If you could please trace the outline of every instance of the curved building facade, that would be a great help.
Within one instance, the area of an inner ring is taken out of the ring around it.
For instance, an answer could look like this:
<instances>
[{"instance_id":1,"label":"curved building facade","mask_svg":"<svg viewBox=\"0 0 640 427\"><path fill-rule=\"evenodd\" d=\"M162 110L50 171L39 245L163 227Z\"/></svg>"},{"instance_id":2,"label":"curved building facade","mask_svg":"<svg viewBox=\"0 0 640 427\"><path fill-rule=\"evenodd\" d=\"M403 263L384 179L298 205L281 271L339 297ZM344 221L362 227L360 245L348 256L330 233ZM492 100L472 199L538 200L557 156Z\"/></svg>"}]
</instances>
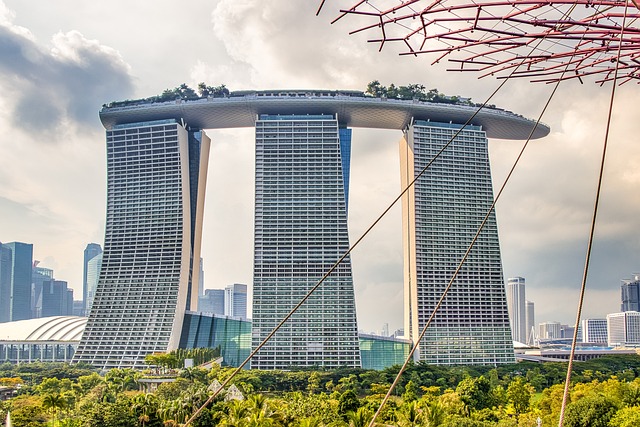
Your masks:
<instances>
[{"instance_id":1,"label":"curved building facade","mask_svg":"<svg viewBox=\"0 0 640 427\"><path fill-rule=\"evenodd\" d=\"M107 214L104 253L97 291L86 328L74 359L105 368L143 366L145 355L178 347L186 311L195 309L199 269L192 264L199 259L209 140L201 130L213 128L256 127L256 187L252 341L254 349L349 247L347 223L351 127L388 128L406 132L400 144L405 183L471 116L475 117L431 171L404 199L406 331L414 339L453 265L493 197L487 151L487 138L526 139L534 128L532 121L504 110L486 109L475 115L476 109L470 106L371 98L355 92L307 91L234 92L228 97L157 103L143 102L114 103L99 113L107 132ZM493 213L477 249L433 332L422 344L419 358L435 363L503 363L513 359L495 217ZM253 359L251 367L284 369L295 366L360 367L351 260L347 259ZM534 139L547 135L550 129L542 124L533 131Z\"/></svg>"}]
</instances>

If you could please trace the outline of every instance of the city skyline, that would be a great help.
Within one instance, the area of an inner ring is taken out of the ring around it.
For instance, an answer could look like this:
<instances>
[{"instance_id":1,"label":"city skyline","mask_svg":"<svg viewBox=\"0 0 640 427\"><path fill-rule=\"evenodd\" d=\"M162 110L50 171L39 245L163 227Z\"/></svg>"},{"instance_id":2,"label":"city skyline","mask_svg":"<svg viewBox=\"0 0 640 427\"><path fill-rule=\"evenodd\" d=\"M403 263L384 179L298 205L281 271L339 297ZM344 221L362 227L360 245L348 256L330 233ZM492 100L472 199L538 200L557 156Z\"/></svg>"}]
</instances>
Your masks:
<instances>
[{"instance_id":1,"label":"city skyline","mask_svg":"<svg viewBox=\"0 0 640 427\"><path fill-rule=\"evenodd\" d=\"M82 284L82 250L88 242L102 243L104 238L105 184L104 136L96 114L103 102L153 95L181 83L225 84L232 89L312 87L364 89L370 80L399 84L421 83L449 94L467 96L480 103L498 83L445 72L443 67L428 67L428 60L400 57L390 48L381 53L327 21L334 17L314 16L316 5L222 1L212 6L207 2L195 2L189 10L159 1L148 20L149 8L117 1L107 7L71 1L37 7L17 0L0 3L0 22L7 45L18 46L16 60L1 64L4 113L0 120L6 138L0 145L0 154L8 166L0 174L0 237L5 241L33 242L35 258L69 283L79 297ZM526 277L528 298L535 301L538 321L575 322L575 307L566 302L574 301L581 278L601 140L609 89L577 84L563 84L544 121L551 125L552 135L532 143L497 209L505 277ZM640 181L640 175L632 167L640 152L626 136L639 133L632 86L620 86L614 112L613 134L583 317L600 317L619 308L620 281L640 269L637 221L640 202L632 193ZM211 186L206 204L203 250L208 289L235 282L250 283L252 259L253 131L243 130L213 131L211 182L234 173L233 186ZM357 311L361 330L379 329L382 317L392 331L402 325L402 245L399 234L401 214L396 209L353 256ZM353 156L359 160L351 175L350 231L352 241L398 193L397 133L382 132L377 136L360 130L353 142ZM490 102L529 117L536 117L549 88L518 80ZM493 139L489 144L494 186L500 184L521 144ZM146 28L143 44L132 43L112 30L114 23ZM247 229L246 234L214 244L213 237L230 229ZM169 59L171 50L180 51L180 59ZM191 40L210 40L205 47ZM216 209L222 215L215 219L209 213ZM212 193L225 202L212 202ZM189 36L177 29L190 27ZM375 306L382 299L385 307Z\"/></svg>"}]
</instances>

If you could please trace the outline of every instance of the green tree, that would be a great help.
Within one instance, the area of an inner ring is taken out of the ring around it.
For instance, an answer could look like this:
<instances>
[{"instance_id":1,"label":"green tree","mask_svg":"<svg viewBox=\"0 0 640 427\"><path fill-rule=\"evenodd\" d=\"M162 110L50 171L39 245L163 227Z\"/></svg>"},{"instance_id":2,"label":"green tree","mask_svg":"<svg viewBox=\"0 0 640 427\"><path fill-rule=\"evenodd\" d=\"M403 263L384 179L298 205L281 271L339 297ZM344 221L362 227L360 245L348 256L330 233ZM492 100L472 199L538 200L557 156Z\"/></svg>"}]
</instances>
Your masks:
<instances>
[{"instance_id":1,"label":"green tree","mask_svg":"<svg viewBox=\"0 0 640 427\"><path fill-rule=\"evenodd\" d=\"M349 411L346 415L347 420L350 427L367 427L373 417L374 413L366 408L362 407L354 411Z\"/></svg>"},{"instance_id":2,"label":"green tree","mask_svg":"<svg viewBox=\"0 0 640 427\"><path fill-rule=\"evenodd\" d=\"M520 414L527 412L529 410L532 393L532 387L524 381L523 377L518 377L509 384L507 391L508 402L512 404L515 411L516 422L517 424Z\"/></svg>"},{"instance_id":3,"label":"green tree","mask_svg":"<svg viewBox=\"0 0 640 427\"><path fill-rule=\"evenodd\" d=\"M492 406L491 391L490 383L483 375L477 378L467 377L458 384L456 391L465 405L468 415L473 410L478 410Z\"/></svg>"},{"instance_id":4,"label":"green tree","mask_svg":"<svg viewBox=\"0 0 640 427\"><path fill-rule=\"evenodd\" d=\"M634 406L621 409L612 417L609 423L609 427L636 427L640 426L640 406Z\"/></svg>"},{"instance_id":5,"label":"green tree","mask_svg":"<svg viewBox=\"0 0 640 427\"><path fill-rule=\"evenodd\" d=\"M402 396L403 400L406 402L411 402L417 400L419 396L418 395L418 388L413 381L409 380L405 386L405 390Z\"/></svg>"},{"instance_id":6,"label":"green tree","mask_svg":"<svg viewBox=\"0 0 640 427\"><path fill-rule=\"evenodd\" d=\"M66 401L60 393L52 393L44 396L42 401L42 405L45 410L51 410L53 419L53 426L55 427L57 419L57 411L66 408Z\"/></svg>"},{"instance_id":7,"label":"green tree","mask_svg":"<svg viewBox=\"0 0 640 427\"><path fill-rule=\"evenodd\" d=\"M598 395L585 397L568 405L566 411L564 422L564 426L569 427L607 427L610 421L616 413L618 409L613 401L605 396Z\"/></svg>"},{"instance_id":8,"label":"green tree","mask_svg":"<svg viewBox=\"0 0 640 427\"><path fill-rule=\"evenodd\" d=\"M355 412L360 406L360 402L356 394L353 390L348 390L340 395L338 402L338 413L346 419L347 412Z\"/></svg>"}]
</instances>

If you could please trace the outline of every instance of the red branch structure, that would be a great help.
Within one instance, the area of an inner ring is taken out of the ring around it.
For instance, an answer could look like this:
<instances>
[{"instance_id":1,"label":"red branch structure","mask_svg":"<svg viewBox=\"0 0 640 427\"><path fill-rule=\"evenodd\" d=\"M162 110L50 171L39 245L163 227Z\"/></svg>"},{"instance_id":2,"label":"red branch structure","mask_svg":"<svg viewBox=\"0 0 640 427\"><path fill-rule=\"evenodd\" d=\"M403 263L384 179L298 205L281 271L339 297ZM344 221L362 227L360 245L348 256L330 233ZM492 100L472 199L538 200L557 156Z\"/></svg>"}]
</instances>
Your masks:
<instances>
[{"instance_id":1,"label":"red branch structure","mask_svg":"<svg viewBox=\"0 0 640 427\"><path fill-rule=\"evenodd\" d=\"M620 84L632 81L640 84L640 11L637 0L547 0L543 1L525 0L360 0L355 4L350 0L333 22L342 19L351 19L362 25L349 33L369 32L378 34L368 41L378 43L381 50L387 43L399 43L402 47L401 55L432 55L434 64L444 60L452 64L449 70L463 72L478 72L480 78L492 75L498 78L513 77L527 78L532 81L549 83L563 80L593 77L600 85L612 79L618 61L618 80ZM320 9L333 3L321 1Z\"/></svg>"}]
</instances>

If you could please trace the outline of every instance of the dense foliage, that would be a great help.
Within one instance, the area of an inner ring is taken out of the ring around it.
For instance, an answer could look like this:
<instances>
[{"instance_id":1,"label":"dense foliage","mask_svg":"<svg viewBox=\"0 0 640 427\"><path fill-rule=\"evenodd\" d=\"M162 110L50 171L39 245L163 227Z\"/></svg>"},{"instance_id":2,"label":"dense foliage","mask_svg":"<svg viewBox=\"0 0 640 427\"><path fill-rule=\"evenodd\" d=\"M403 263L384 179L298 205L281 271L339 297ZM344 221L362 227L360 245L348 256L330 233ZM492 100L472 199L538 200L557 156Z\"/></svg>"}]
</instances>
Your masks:
<instances>
[{"instance_id":1,"label":"dense foliage","mask_svg":"<svg viewBox=\"0 0 640 427\"><path fill-rule=\"evenodd\" d=\"M457 96L448 96L435 89L426 90L425 86L421 84L410 84L406 86L396 86L392 83L388 86L382 86L377 79L368 84L365 92L353 91L342 92L364 97L387 98L405 100L418 100L424 102L429 102L461 105L480 106L480 104L473 103L470 99ZM176 101L192 101L207 98L220 98L232 96L242 96L256 92L254 91L244 91L232 92L223 84L216 86L210 86L201 81L195 90L184 83L174 88L164 90L160 95L156 95L146 98L111 102L102 106L108 108ZM496 108L495 105L488 105L485 107Z\"/></svg>"},{"instance_id":2,"label":"dense foliage","mask_svg":"<svg viewBox=\"0 0 640 427\"><path fill-rule=\"evenodd\" d=\"M21 383L20 375L28 374L32 382L24 382L17 397L0 405L1 417L10 407L14 426L120 427L131 426L154 427L177 426L185 422L212 394L211 384L216 380L222 384L234 369L217 367L210 370L191 368L179 370L174 381L162 383L154 391L145 390L140 379L146 373L127 369L113 369L102 376L85 366L56 364L4 365L0 366L0 382L7 385ZM539 417L543 426L557 425L562 397L565 363L536 364L519 363L505 366L446 367L418 364L410 366L391 399L383 409L378 419L379 425L393 426L462 427L535 427ZM200 426L366 426L377 409L397 371L397 367L381 371L369 371L360 369L284 371L243 370L231 381L244 394L244 400L227 399L223 392L202 413L193 425ZM640 425L640 357L635 356L613 356L576 364L564 426L569 427L587 426L627 427Z\"/></svg>"}]
</instances>

